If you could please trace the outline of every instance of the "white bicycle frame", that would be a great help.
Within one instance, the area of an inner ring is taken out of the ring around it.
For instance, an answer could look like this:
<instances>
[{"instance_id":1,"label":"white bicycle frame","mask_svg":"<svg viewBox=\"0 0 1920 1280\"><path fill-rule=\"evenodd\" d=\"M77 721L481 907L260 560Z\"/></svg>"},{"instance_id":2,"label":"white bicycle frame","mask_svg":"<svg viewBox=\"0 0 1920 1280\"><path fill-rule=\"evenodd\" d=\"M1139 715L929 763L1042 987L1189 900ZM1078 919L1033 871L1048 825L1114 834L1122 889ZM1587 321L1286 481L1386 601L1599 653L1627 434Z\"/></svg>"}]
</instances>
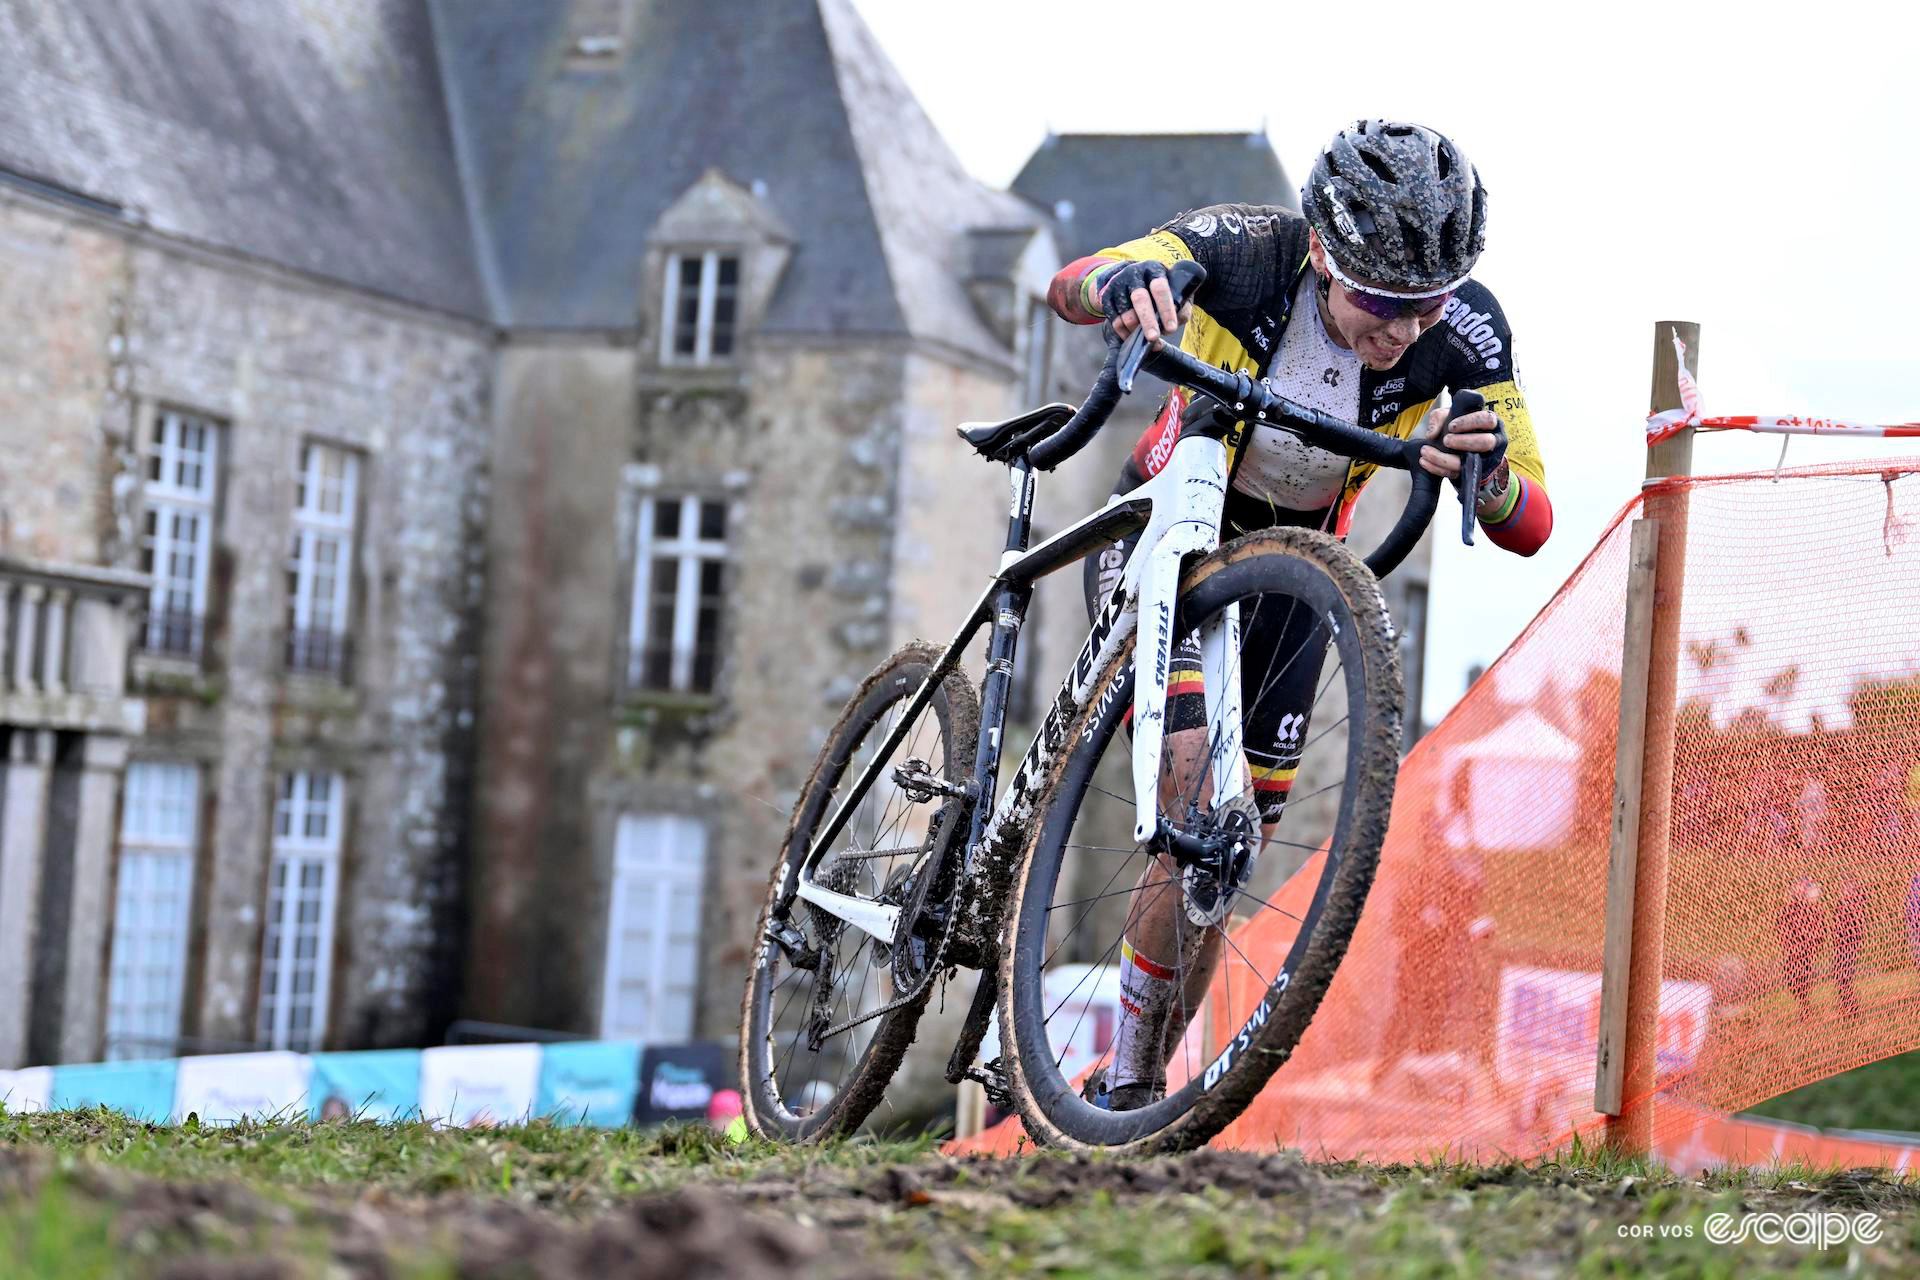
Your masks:
<instances>
[{"instance_id":1,"label":"white bicycle frame","mask_svg":"<svg viewBox=\"0 0 1920 1280\"><path fill-rule=\"evenodd\" d=\"M1167 687L1172 659L1179 578L1184 559L1218 548L1228 471L1228 453L1222 440L1191 434L1175 443L1167 465L1144 484L1026 552L1011 551L942 659L807 852L798 877L795 896L877 938L893 941L902 908L818 885L811 876L851 817L855 802L881 781L880 772L975 632L989 620L996 595L1072 564L1140 524L1139 513L1147 513L1143 533L1014 777L968 849L968 859L1031 822L1038 784L1068 745L1067 730L1090 698L1097 678L1137 629L1154 643L1136 645L1132 774L1136 815L1134 840L1143 843L1157 833ZM1238 605L1232 605L1199 627L1208 724L1221 727L1208 744L1212 810L1249 795L1252 781L1244 753L1239 672L1241 638ZM1013 517L1031 511L1035 477L1025 468L1013 469ZM997 762L1002 715L981 727L993 737L991 757ZM992 805L994 775L987 773L976 806ZM1003 612L996 622L1017 629L1022 619Z\"/></svg>"}]
</instances>

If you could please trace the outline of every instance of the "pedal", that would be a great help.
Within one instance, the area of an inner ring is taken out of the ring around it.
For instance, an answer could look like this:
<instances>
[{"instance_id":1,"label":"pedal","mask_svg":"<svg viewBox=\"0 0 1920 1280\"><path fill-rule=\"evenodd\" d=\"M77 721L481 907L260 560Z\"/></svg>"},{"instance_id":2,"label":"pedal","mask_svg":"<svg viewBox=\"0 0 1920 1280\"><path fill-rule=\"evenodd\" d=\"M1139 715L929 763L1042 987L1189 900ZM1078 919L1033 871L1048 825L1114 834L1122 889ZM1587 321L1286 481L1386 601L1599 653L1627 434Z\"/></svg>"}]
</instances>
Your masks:
<instances>
[{"instance_id":1,"label":"pedal","mask_svg":"<svg viewBox=\"0 0 1920 1280\"><path fill-rule=\"evenodd\" d=\"M789 921L774 921L769 924L766 933L767 938L778 946L793 968L811 971L817 970L820 960L819 952L807 945L804 935Z\"/></svg>"},{"instance_id":2,"label":"pedal","mask_svg":"<svg viewBox=\"0 0 1920 1280\"><path fill-rule=\"evenodd\" d=\"M911 758L903 764L895 767L892 776L895 783L912 803L928 803L936 795L964 799L969 793L967 788L947 781L933 774L925 760Z\"/></svg>"},{"instance_id":3,"label":"pedal","mask_svg":"<svg viewBox=\"0 0 1920 1280\"><path fill-rule=\"evenodd\" d=\"M1004 1111L1011 1110L1015 1103L1001 1065L1002 1059L997 1057L982 1067L969 1067L964 1078L982 1086L988 1101L995 1107Z\"/></svg>"}]
</instances>

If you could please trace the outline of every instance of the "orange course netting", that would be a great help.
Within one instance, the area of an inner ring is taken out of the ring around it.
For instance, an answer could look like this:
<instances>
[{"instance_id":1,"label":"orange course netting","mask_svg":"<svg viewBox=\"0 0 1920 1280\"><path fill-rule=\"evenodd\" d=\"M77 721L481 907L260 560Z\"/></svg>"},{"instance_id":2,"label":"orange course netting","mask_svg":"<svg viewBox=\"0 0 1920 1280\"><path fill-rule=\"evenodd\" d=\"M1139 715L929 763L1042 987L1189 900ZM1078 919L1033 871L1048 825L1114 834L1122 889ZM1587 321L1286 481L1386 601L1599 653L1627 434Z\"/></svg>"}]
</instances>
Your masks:
<instances>
[{"instance_id":1,"label":"orange course netting","mask_svg":"<svg viewBox=\"0 0 1920 1280\"><path fill-rule=\"evenodd\" d=\"M1920 460L1663 482L1651 495L1671 546L1684 547L1684 583L1661 580L1658 609L1678 608L1672 697L1648 705L1648 741L1672 733L1671 830L1658 1009L1653 1151L1681 1168L1785 1158L1906 1165L1910 1150L1731 1117L1730 1113L1849 1068L1920 1046ZM1332 1158L1531 1157L1600 1133L1605 1120L1592 1109L1630 525L1648 494L1619 512L1587 559L1483 679L1404 761L1377 880L1347 956L1295 1054L1215 1146L1296 1147ZM1243 1022L1258 991L1247 962L1272 972L1291 940L1284 916L1262 910L1240 924L1201 1021L1205 1062ZM1010 1152L1021 1135L1016 1118L954 1147ZM1275 895L1276 906L1311 894L1317 858Z\"/></svg>"}]
</instances>

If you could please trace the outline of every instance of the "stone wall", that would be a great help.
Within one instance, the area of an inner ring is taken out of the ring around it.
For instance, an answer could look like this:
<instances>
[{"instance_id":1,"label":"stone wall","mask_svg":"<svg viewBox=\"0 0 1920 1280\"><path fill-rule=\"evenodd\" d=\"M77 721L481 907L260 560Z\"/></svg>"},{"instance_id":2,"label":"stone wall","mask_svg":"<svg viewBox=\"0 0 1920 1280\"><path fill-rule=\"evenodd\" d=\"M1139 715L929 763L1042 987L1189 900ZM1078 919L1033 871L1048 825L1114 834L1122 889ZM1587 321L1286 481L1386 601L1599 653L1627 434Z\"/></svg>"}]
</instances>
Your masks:
<instances>
[{"instance_id":1,"label":"stone wall","mask_svg":"<svg viewBox=\"0 0 1920 1280\"><path fill-rule=\"evenodd\" d=\"M629 349L593 353L516 345L503 356L500 386L491 588L478 811L479 869L465 1007L476 1018L582 1032L598 1030L616 827L621 814L686 814L704 822L708 839L697 1035L735 1036L749 942L791 808L825 733L856 680L888 653L896 473L902 415L903 355L881 343L813 344L759 339L736 371L662 371ZM722 667L712 696L663 695L623 687L636 512L642 491L721 497L730 507Z\"/></svg>"},{"instance_id":2,"label":"stone wall","mask_svg":"<svg viewBox=\"0 0 1920 1280\"><path fill-rule=\"evenodd\" d=\"M202 845L183 1032L226 1040L252 1040L275 778L286 767L337 767L348 777L347 814L329 1042L359 1046L421 1042L450 1017L475 687L474 634L482 587L491 341L482 328L166 243L32 202L0 200L0 300L21 322L0 336L0 443L17 463L0 476L5 535L21 553L121 568L138 567L142 436L159 407L186 409L221 421L221 468L207 652L200 665L135 661L135 690L149 701L149 732L131 745L136 756L202 763ZM348 682L285 675L286 565L300 445L311 438L361 451L360 512L352 591L353 668ZM67 1031L63 1050L70 1058L98 1036Z\"/></svg>"}]
</instances>

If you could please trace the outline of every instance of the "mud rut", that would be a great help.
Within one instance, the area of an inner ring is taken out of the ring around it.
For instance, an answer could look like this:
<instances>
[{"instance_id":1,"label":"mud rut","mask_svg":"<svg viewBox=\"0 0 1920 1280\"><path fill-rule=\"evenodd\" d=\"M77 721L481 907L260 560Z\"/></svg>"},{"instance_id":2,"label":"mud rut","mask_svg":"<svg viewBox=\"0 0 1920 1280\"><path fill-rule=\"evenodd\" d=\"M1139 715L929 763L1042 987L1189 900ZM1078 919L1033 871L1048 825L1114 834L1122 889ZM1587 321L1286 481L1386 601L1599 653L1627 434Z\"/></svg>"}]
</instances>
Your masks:
<instances>
[{"instance_id":1,"label":"mud rut","mask_svg":"<svg viewBox=\"0 0 1920 1280\"><path fill-rule=\"evenodd\" d=\"M926 1249L916 1274L971 1273L980 1260L972 1245L981 1224L1003 1213L1066 1211L1093 1200L1140 1201L1140 1230L1153 1230L1152 1198L1194 1195L1231 1198L1251 1213L1281 1212L1330 1227L1375 1216L1408 1182L1373 1169L1309 1165L1297 1157L1203 1150L1183 1156L1127 1161L1081 1157L1014 1160L925 1158L889 1166L834 1166L733 1177L698 1170L675 1191L608 1202L458 1195L404 1196L377 1190L251 1188L239 1183L164 1181L82 1161L59 1175L69 1206L104 1209L129 1274L173 1280L287 1280L306 1275L401 1280L424 1258L452 1259L452 1275L478 1280L661 1277L893 1276L904 1232ZM1493 1169L1450 1183L1468 1193L1479 1187L1524 1185L1539 1193L1549 1262L1554 1236L1571 1243L1577 1221L1634 1219L1648 1190L1628 1178L1614 1185L1581 1170ZM1920 1208L1920 1190L1862 1174L1809 1192L1750 1190L1742 1197L1752 1208L1869 1207L1910 1215ZM0 1148L0 1205L23 1202L46 1190L54 1162L39 1151Z\"/></svg>"}]
</instances>

